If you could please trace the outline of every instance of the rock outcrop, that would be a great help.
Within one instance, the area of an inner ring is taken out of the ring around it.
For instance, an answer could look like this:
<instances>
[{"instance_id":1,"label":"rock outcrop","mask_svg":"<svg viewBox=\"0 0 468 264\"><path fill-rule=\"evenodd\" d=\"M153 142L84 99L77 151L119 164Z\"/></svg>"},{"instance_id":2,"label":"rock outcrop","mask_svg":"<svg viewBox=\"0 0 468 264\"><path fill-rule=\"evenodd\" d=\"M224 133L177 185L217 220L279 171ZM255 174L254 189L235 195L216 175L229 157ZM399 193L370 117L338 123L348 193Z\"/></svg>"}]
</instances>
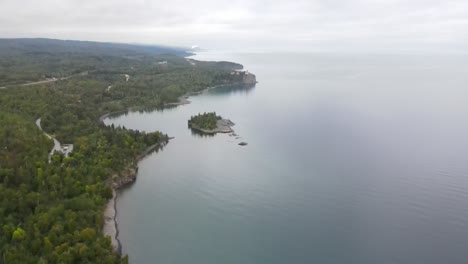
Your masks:
<instances>
[{"instance_id":1,"label":"rock outcrop","mask_svg":"<svg viewBox=\"0 0 468 264\"><path fill-rule=\"evenodd\" d=\"M230 127L235 125L233 122L228 119L219 119L221 120L217 120L215 129L205 129L201 128L198 126L189 122L189 127L197 131L208 134L225 133L231 133L235 131Z\"/></svg>"},{"instance_id":2,"label":"rock outcrop","mask_svg":"<svg viewBox=\"0 0 468 264\"><path fill-rule=\"evenodd\" d=\"M256 76L255 75L248 72L245 72L243 76L243 78L242 82L245 84L253 84L257 83L256 78Z\"/></svg>"},{"instance_id":3,"label":"rock outcrop","mask_svg":"<svg viewBox=\"0 0 468 264\"><path fill-rule=\"evenodd\" d=\"M250 84L255 84L257 83L255 75L246 71L234 71L232 72L231 73L231 80L233 83Z\"/></svg>"},{"instance_id":4,"label":"rock outcrop","mask_svg":"<svg viewBox=\"0 0 468 264\"><path fill-rule=\"evenodd\" d=\"M113 175L112 180L112 186L114 189L118 189L130 184L136 181L138 169L138 167L133 165L128 167L122 171L118 174Z\"/></svg>"}]
</instances>

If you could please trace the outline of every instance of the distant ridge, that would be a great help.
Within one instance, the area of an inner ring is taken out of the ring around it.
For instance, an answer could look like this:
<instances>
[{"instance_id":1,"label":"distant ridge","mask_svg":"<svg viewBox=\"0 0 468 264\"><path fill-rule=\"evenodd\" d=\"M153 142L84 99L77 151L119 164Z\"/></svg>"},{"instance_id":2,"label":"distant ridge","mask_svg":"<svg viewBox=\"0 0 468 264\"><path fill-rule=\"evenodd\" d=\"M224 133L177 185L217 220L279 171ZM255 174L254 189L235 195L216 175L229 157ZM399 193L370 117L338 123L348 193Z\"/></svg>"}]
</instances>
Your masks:
<instances>
[{"instance_id":1,"label":"distant ridge","mask_svg":"<svg viewBox=\"0 0 468 264\"><path fill-rule=\"evenodd\" d=\"M119 56L125 55L130 56L166 54L172 54L180 56L185 56L192 55L182 48L153 45L133 44L102 42L67 40L40 38L0 38L0 56L15 55L29 53L76 53L92 55Z\"/></svg>"},{"instance_id":2,"label":"distant ridge","mask_svg":"<svg viewBox=\"0 0 468 264\"><path fill-rule=\"evenodd\" d=\"M5 39L0 39L0 87L32 83L55 82L53 79L61 80L68 77L95 71L121 72L132 70L129 65L135 64L135 61L156 60L163 61L171 58L177 61L181 61L187 64L185 57L193 54L186 52L183 48L146 45L115 43L84 41L49 39L41 38L27 38Z\"/></svg>"}]
</instances>

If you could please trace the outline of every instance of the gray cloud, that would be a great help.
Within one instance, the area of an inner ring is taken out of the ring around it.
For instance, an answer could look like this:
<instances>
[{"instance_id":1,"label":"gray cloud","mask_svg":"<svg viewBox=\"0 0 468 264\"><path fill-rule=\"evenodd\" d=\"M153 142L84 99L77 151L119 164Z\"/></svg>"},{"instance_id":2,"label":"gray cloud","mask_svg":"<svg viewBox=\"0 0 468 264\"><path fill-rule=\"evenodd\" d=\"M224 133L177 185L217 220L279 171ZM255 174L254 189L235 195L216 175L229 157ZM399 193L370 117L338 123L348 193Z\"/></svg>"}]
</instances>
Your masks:
<instances>
[{"instance_id":1,"label":"gray cloud","mask_svg":"<svg viewBox=\"0 0 468 264\"><path fill-rule=\"evenodd\" d=\"M204 0L194 1L170 0L79 0L2 0L0 12L0 37L44 37L106 41L148 43L187 46L194 44L213 49L272 50L433 50L457 50L466 52L468 48L468 2L464 0L443 1L437 0L310 0L283 1L245 0Z\"/></svg>"}]
</instances>

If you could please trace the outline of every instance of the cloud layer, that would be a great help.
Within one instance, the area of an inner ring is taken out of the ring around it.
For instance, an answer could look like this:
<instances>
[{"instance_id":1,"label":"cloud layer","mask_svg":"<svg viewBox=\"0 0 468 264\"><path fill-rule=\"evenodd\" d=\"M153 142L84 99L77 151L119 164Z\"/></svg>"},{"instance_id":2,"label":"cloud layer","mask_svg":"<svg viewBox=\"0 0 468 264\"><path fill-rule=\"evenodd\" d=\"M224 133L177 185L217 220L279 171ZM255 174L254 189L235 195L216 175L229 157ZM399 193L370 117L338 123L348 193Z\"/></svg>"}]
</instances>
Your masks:
<instances>
[{"instance_id":1,"label":"cloud layer","mask_svg":"<svg viewBox=\"0 0 468 264\"><path fill-rule=\"evenodd\" d=\"M2 0L0 11L0 37L43 37L105 41L160 44L185 46L198 45L211 49L274 50L355 50L445 50L466 52L468 48L468 2L464 0L443 1L437 0L300 0L293 1L237 0L205 0L193 1L171 0L40 0Z\"/></svg>"}]
</instances>

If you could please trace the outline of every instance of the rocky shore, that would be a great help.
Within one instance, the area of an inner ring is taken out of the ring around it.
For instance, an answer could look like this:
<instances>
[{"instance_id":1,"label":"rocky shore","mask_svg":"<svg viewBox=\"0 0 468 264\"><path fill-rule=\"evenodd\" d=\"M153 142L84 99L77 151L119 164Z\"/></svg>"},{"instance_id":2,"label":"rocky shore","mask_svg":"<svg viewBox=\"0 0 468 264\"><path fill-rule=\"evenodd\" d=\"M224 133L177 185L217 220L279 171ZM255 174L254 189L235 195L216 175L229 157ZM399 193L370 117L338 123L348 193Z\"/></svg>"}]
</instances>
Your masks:
<instances>
[{"instance_id":1,"label":"rocky shore","mask_svg":"<svg viewBox=\"0 0 468 264\"><path fill-rule=\"evenodd\" d=\"M234 131L231 127L235 125L231 120L227 119L221 119L216 121L216 128L212 129L207 129L201 128L198 126L194 124L191 124L190 127L191 128L197 131L208 134L225 133L233 133Z\"/></svg>"},{"instance_id":2,"label":"rocky shore","mask_svg":"<svg viewBox=\"0 0 468 264\"><path fill-rule=\"evenodd\" d=\"M183 105L188 104L191 102L188 99L189 96L188 95L184 95L184 96L179 97L177 102L173 102L164 104L164 107L169 107Z\"/></svg>"},{"instance_id":3,"label":"rocky shore","mask_svg":"<svg viewBox=\"0 0 468 264\"><path fill-rule=\"evenodd\" d=\"M181 105L190 104L191 102L187 99L191 96L195 96L209 90L227 86L232 85L252 85L257 83L255 74L245 73L242 82L236 82L216 85L197 92L190 93L180 96L176 102L165 103L162 107L172 107ZM133 107L122 110L115 111L103 115L99 117L99 121L102 122L111 115L115 115L120 113L124 113L130 111L134 111L141 110L141 107Z\"/></svg>"},{"instance_id":4,"label":"rocky shore","mask_svg":"<svg viewBox=\"0 0 468 264\"><path fill-rule=\"evenodd\" d=\"M142 110L145 108L137 107L133 107L122 110L120 110L108 113L103 115L98 118L100 122L104 123L104 120L109 117L114 115L126 113L130 111L135 111ZM185 95L178 98L177 102L166 103L162 106L165 107L172 107L181 105L190 104L190 102L188 99L189 95Z\"/></svg>"},{"instance_id":5,"label":"rocky shore","mask_svg":"<svg viewBox=\"0 0 468 264\"><path fill-rule=\"evenodd\" d=\"M116 202L117 196L115 188L112 193L113 193L113 196L109 201L106 206L104 213L104 221L103 232L104 236L109 236L111 240L111 243L113 247L116 252L121 253L121 244L119 240L118 239L118 225L116 220L117 214L116 206Z\"/></svg>"},{"instance_id":6,"label":"rocky shore","mask_svg":"<svg viewBox=\"0 0 468 264\"><path fill-rule=\"evenodd\" d=\"M124 170L117 174L113 175L108 183L112 189L113 196L108 202L104 211L104 219L103 232L104 236L109 236L111 240L111 244L116 252L121 253L121 243L118 237L119 233L118 225L116 217L117 217L117 213L116 204L118 196L118 190L131 184L136 181L138 171L138 167L136 164L145 157L160 147L166 145L171 138L167 138L164 142L150 146L142 153L135 158L135 161L128 165Z\"/></svg>"},{"instance_id":7,"label":"rocky shore","mask_svg":"<svg viewBox=\"0 0 468 264\"><path fill-rule=\"evenodd\" d=\"M127 186L136 181L138 170L137 163L156 149L168 143L171 138L167 138L165 142L148 147L145 151L135 158L135 161L130 164L121 172L112 176L108 183L112 187L113 193L113 197L108 202L104 211L104 219L103 234L110 237L112 245L115 251L121 254L121 243L119 239L119 232L117 218L117 211L116 207L118 195L118 190ZM212 130L208 130L195 127L192 128L203 133L211 134L220 133L233 133L234 131L231 127L235 125L233 122L228 119L222 119L217 121L217 127ZM188 104L190 103L189 96L199 94L207 90L228 85L236 84L236 83L231 83L229 84L223 84L207 88L199 92L196 92L179 97L177 102L168 103L164 104L164 107L170 107ZM248 73L244 73L242 81L237 83L237 84L247 84L256 83L255 75ZM137 107L127 109L106 114L99 117L99 121L103 123L105 119L111 115L128 111L137 110Z\"/></svg>"},{"instance_id":8,"label":"rocky shore","mask_svg":"<svg viewBox=\"0 0 468 264\"><path fill-rule=\"evenodd\" d=\"M245 84L255 84L257 83L256 78L257 77L253 74L248 72L245 72L243 76L243 78L242 82Z\"/></svg>"}]
</instances>

